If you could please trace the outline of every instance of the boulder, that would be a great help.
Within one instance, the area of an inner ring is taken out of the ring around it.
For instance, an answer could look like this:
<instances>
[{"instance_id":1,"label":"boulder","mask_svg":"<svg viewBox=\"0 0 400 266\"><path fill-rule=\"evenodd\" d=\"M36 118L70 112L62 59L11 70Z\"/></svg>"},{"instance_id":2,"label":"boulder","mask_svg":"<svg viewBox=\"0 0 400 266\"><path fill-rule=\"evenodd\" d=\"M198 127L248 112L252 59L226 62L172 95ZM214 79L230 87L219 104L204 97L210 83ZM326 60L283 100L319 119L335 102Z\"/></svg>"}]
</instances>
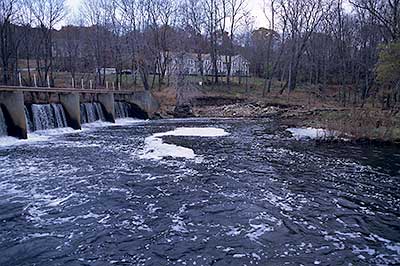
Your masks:
<instances>
[{"instance_id":1,"label":"boulder","mask_svg":"<svg viewBox=\"0 0 400 266\"><path fill-rule=\"evenodd\" d=\"M185 118L194 117L193 110L192 111L192 106L188 104L182 104L184 105L179 105L175 107L174 112L174 114L173 114L175 118Z\"/></svg>"}]
</instances>

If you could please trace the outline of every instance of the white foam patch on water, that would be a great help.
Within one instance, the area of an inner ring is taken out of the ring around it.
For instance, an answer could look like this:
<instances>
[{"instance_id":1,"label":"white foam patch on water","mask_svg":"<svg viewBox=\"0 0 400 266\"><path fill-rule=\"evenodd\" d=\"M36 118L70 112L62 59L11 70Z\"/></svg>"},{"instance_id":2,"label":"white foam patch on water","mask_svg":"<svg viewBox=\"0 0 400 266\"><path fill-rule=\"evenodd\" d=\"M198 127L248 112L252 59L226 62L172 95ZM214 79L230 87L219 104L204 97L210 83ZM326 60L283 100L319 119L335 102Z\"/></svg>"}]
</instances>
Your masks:
<instances>
[{"instance_id":1,"label":"white foam patch on water","mask_svg":"<svg viewBox=\"0 0 400 266\"><path fill-rule=\"evenodd\" d=\"M12 137L8 136L4 137L0 137L0 148L5 147L23 145L40 142L47 141L53 136L61 135L64 134L68 134L78 132L71 128L56 128L54 129L36 131L32 133L28 133L28 139L19 139Z\"/></svg>"},{"instance_id":2,"label":"white foam patch on water","mask_svg":"<svg viewBox=\"0 0 400 266\"><path fill-rule=\"evenodd\" d=\"M189 128L183 127L181 128L177 128L174 130L166 132L157 133L145 139L145 145L143 153L141 156L142 159L150 159L161 160L162 158L169 157L179 158L194 159L196 155L192 149L171 144L164 143L162 139L163 136L181 136L204 137L220 137L229 135L229 133L222 129L209 127L205 128Z\"/></svg>"},{"instance_id":3,"label":"white foam patch on water","mask_svg":"<svg viewBox=\"0 0 400 266\"><path fill-rule=\"evenodd\" d=\"M144 154L140 158L147 159L155 159L159 160L165 157L176 157L180 158L193 159L195 156L193 149L178 146L173 144L169 144L163 143L162 139L152 136L145 139L145 143Z\"/></svg>"},{"instance_id":4,"label":"white foam patch on water","mask_svg":"<svg viewBox=\"0 0 400 266\"><path fill-rule=\"evenodd\" d=\"M298 140L311 139L321 139L335 137L339 135L338 132L333 131L329 131L324 129L308 127L309 128L288 128L287 131L291 132L294 138Z\"/></svg>"},{"instance_id":5,"label":"white foam patch on water","mask_svg":"<svg viewBox=\"0 0 400 266\"><path fill-rule=\"evenodd\" d=\"M39 142L43 142L48 141L51 137L66 134L79 133L92 130L98 128L114 126L125 126L140 123L146 122L146 120L143 120L131 118L124 118L120 119L116 119L115 123L105 122L100 120L92 123L82 124L82 130L75 130L69 127L61 128L57 128L45 130L35 131L31 133L28 133L28 139L20 139L13 137L8 136L4 136L0 137L0 148L30 144L33 144Z\"/></svg>"},{"instance_id":6,"label":"white foam patch on water","mask_svg":"<svg viewBox=\"0 0 400 266\"><path fill-rule=\"evenodd\" d=\"M270 226L266 224L260 223L262 224L251 224L250 222L250 227L252 228L250 232L246 234L246 238L247 237L252 241L258 242L259 238L265 234L266 232L270 232L274 231L273 227ZM262 243L260 242L259 242L260 244Z\"/></svg>"}]
</instances>

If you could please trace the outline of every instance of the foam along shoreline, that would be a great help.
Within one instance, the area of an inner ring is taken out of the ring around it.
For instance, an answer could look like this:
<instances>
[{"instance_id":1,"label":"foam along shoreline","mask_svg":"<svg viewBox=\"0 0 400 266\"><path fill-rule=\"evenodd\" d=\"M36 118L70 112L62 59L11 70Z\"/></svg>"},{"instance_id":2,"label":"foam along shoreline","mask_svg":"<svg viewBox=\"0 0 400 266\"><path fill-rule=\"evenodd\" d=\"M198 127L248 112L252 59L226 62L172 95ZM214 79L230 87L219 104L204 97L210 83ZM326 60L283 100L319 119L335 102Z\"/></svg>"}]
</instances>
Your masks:
<instances>
[{"instance_id":1,"label":"foam along shoreline","mask_svg":"<svg viewBox=\"0 0 400 266\"><path fill-rule=\"evenodd\" d=\"M296 140L319 139L323 139L334 138L339 136L339 132L326 130L325 129L308 127L309 128L289 128L285 130L289 131Z\"/></svg>"},{"instance_id":2,"label":"foam along shoreline","mask_svg":"<svg viewBox=\"0 0 400 266\"><path fill-rule=\"evenodd\" d=\"M192 128L181 127L174 130L165 132L157 133L145 139L145 143L143 153L140 157L143 159L147 159L160 160L166 157L193 159L197 156L192 149L171 144L164 143L161 137L167 136L206 137L220 137L229 135L229 133L222 129L209 127L205 128Z\"/></svg>"}]
</instances>

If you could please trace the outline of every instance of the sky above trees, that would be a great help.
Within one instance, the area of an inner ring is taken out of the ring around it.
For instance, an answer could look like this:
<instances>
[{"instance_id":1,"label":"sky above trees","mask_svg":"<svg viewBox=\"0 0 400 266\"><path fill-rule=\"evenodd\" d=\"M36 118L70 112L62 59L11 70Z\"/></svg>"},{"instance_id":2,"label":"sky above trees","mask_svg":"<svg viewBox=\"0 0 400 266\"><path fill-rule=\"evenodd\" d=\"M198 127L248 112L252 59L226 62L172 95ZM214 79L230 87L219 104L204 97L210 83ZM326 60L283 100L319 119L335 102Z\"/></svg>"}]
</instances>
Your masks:
<instances>
[{"instance_id":1,"label":"sky above trees","mask_svg":"<svg viewBox=\"0 0 400 266\"><path fill-rule=\"evenodd\" d=\"M262 0L248 0L247 3L249 10L251 10L252 15L254 18L255 26L260 27L261 27L265 26L267 22L266 21L265 16L263 11L264 1ZM74 10L72 11L76 11L78 10L80 5L83 1L84 0L66 0L66 2L70 9Z\"/></svg>"}]
</instances>

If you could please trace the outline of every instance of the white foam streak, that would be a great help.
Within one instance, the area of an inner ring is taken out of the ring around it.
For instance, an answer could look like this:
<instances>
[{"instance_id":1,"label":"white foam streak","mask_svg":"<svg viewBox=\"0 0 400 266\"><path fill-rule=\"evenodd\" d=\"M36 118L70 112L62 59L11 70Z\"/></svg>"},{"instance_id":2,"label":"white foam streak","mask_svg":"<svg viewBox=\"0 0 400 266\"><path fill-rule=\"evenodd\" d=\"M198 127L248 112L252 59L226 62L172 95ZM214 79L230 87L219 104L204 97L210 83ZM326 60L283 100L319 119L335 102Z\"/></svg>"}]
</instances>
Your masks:
<instances>
[{"instance_id":1,"label":"white foam streak","mask_svg":"<svg viewBox=\"0 0 400 266\"><path fill-rule=\"evenodd\" d=\"M115 120L115 124L112 125L118 126L122 126L135 124L140 123L146 122L147 120L138 119L132 118L119 118Z\"/></svg>"},{"instance_id":2,"label":"white foam streak","mask_svg":"<svg viewBox=\"0 0 400 266\"><path fill-rule=\"evenodd\" d=\"M8 136L4 137L0 137L0 147L16 146L30 144L47 141L53 136L55 136L65 134L73 133L77 132L74 129L70 128L57 128L53 129L36 131L33 133L28 133L28 139L19 139L12 137Z\"/></svg>"},{"instance_id":3,"label":"white foam streak","mask_svg":"<svg viewBox=\"0 0 400 266\"><path fill-rule=\"evenodd\" d=\"M190 128L182 127L180 128L176 128L175 130L161 133L157 133L152 136L158 137L167 136L184 136L205 137L220 137L230 135L224 129L208 127L206 128Z\"/></svg>"},{"instance_id":4,"label":"white foam streak","mask_svg":"<svg viewBox=\"0 0 400 266\"><path fill-rule=\"evenodd\" d=\"M117 119L116 118L115 123L107 122L100 120L94 122L82 124L82 130L94 129L99 128L107 127L120 126L125 126L140 123L146 122L148 120L143 120L131 118L120 118L122 119Z\"/></svg>"},{"instance_id":5,"label":"white foam streak","mask_svg":"<svg viewBox=\"0 0 400 266\"><path fill-rule=\"evenodd\" d=\"M115 126L126 126L139 123L146 122L145 120L141 120L132 118L124 118L122 119L117 119L114 123L106 122L99 120L95 122L84 124L82 126L82 130L75 130L69 127L48 129L35 131L31 133L28 133L28 139L18 139L13 137L7 136L0 136L0 148L12 146L16 146L48 141L51 137L66 134L70 134L75 133L75 134L99 128Z\"/></svg>"},{"instance_id":6,"label":"white foam streak","mask_svg":"<svg viewBox=\"0 0 400 266\"><path fill-rule=\"evenodd\" d=\"M105 127L113 125L112 123L99 120L97 120L97 121L89 123L82 124L82 130L89 129Z\"/></svg>"}]
</instances>

